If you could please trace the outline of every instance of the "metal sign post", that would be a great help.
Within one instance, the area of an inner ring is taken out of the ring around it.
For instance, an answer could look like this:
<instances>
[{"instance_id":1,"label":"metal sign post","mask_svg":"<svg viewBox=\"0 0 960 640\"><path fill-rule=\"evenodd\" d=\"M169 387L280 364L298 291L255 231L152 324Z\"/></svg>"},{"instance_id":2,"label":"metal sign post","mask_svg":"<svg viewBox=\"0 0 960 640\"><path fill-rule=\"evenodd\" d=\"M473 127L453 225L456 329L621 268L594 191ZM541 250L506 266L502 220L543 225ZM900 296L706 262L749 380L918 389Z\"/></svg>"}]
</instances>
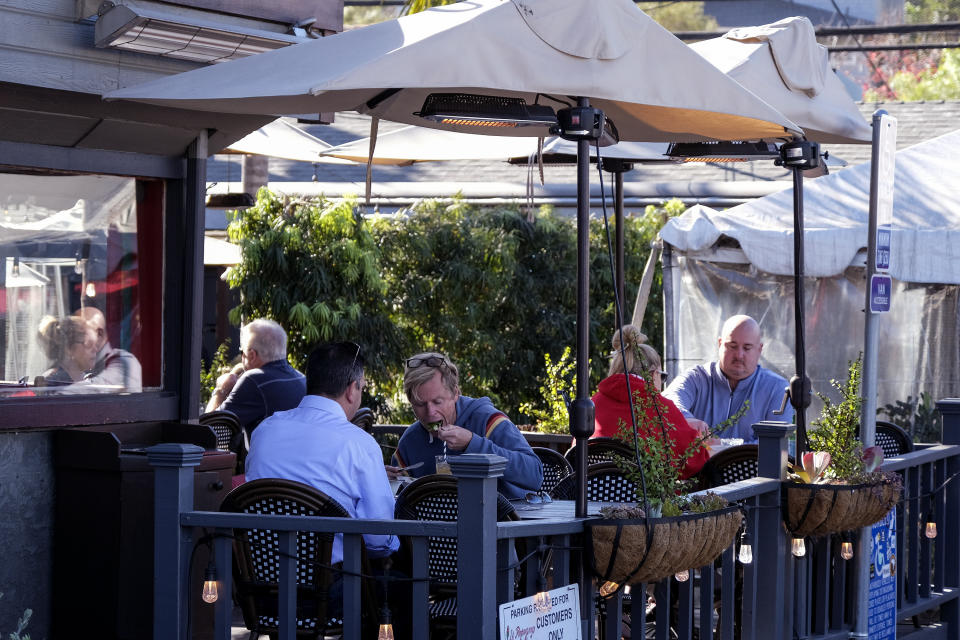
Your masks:
<instances>
[{"instance_id":1,"label":"metal sign post","mask_svg":"<svg viewBox=\"0 0 960 640\"><path fill-rule=\"evenodd\" d=\"M864 357L861 383L862 407L860 436L864 447L873 446L875 439L878 340L879 314L890 310L892 281L888 274L876 274L879 269L887 270L893 258L892 241L893 203L897 121L881 109L873 114L873 141L869 211L865 314ZM856 622L850 638L869 638L869 568L872 555L871 527L861 529L859 551L856 555L858 567Z\"/></svg>"}]
</instances>

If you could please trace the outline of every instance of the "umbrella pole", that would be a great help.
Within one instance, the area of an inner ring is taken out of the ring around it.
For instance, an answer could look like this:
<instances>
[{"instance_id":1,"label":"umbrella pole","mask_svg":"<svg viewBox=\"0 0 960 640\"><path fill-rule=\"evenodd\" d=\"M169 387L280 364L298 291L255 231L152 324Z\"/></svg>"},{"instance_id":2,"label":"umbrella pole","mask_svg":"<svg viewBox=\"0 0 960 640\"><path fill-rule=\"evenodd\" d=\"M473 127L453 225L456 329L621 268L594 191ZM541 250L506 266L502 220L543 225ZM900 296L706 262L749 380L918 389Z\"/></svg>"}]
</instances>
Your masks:
<instances>
[{"instance_id":1,"label":"umbrella pole","mask_svg":"<svg viewBox=\"0 0 960 640\"><path fill-rule=\"evenodd\" d=\"M804 250L803 235L804 225L803 202L803 181L802 168L795 165L792 169L793 175L794 237L794 277L795 299L795 321L796 375L790 382L790 398L796 414L796 443L795 460L799 460L803 452L807 450L807 436L805 414L808 394L804 390L806 380L804 302Z\"/></svg>"},{"instance_id":2,"label":"umbrella pole","mask_svg":"<svg viewBox=\"0 0 960 640\"><path fill-rule=\"evenodd\" d=\"M625 321L625 259L624 250L625 240L624 217L623 169L618 167L613 173L614 177L615 231L616 261L616 289L620 303L618 310L621 326Z\"/></svg>"},{"instance_id":3,"label":"umbrella pole","mask_svg":"<svg viewBox=\"0 0 960 640\"><path fill-rule=\"evenodd\" d=\"M576 387L576 397L570 408L570 430L575 439L577 486L575 501L575 515L580 518L586 517L586 487L587 453L586 441L594 432L594 407L589 390L589 197L590 140L578 139L577 144L577 256L578 272L577 276ZM578 97L578 107L589 107L589 99Z\"/></svg>"}]
</instances>

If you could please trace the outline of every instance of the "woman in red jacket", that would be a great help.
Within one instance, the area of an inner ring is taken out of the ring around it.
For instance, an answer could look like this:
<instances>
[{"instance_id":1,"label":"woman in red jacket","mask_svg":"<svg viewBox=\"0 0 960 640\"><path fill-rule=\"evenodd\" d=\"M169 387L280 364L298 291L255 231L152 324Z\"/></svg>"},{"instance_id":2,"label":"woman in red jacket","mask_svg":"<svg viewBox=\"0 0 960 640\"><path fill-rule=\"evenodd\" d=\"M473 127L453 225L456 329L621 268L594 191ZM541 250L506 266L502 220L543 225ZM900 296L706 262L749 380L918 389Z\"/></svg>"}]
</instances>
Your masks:
<instances>
[{"instance_id":1,"label":"woman in red jacket","mask_svg":"<svg viewBox=\"0 0 960 640\"><path fill-rule=\"evenodd\" d=\"M621 350L621 332L615 331L612 342L613 350L608 376L599 384L597 393L592 397L595 407L596 437L614 437L618 431L621 419L629 427L632 423L625 371L629 373L629 387L635 398L642 396L648 398L650 394L644 376L652 381L655 391L653 395L665 423L661 430L656 408L646 400L646 421L642 415L636 415L640 438L666 435L671 441L671 448L675 456L681 457L693 441L699 437L699 432L688 424L685 417L670 400L660 395L666 373L661 370L661 360L655 349L646 343L647 337L634 325L625 325L622 329L624 350ZM689 457L681 473L682 480L688 478L700 470L710 456L702 444ZM643 423L656 425L645 428Z\"/></svg>"}]
</instances>

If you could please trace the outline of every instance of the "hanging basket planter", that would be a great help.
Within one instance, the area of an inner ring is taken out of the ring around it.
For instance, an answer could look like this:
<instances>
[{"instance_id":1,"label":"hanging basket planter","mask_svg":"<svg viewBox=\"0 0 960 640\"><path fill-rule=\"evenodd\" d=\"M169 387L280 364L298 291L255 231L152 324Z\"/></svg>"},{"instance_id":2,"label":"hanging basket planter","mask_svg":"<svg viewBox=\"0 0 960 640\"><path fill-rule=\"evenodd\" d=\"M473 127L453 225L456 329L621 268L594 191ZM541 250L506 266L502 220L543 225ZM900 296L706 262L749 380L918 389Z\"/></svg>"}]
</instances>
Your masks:
<instances>
[{"instance_id":1,"label":"hanging basket planter","mask_svg":"<svg viewBox=\"0 0 960 640\"><path fill-rule=\"evenodd\" d=\"M859 529L881 520L898 502L901 488L899 483L885 480L876 483L852 485L787 483L783 484L784 502L784 521L787 529L796 537L819 536Z\"/></svg>"},{"instance_id":2,"label":"hanging basket planter","mask_svg":"<svg viewBox=\"0 0 960 640\"><path fill-rule=\"evenodd\" d=\"M714 511L659 518L617 519L601 519L585 523L592 570L599 579L623 585L644 582L655 582L681 571L701 567L713 562L723 550L731 545L741 525L741 513L737 506Z\"/></svg>"}]
</instances>

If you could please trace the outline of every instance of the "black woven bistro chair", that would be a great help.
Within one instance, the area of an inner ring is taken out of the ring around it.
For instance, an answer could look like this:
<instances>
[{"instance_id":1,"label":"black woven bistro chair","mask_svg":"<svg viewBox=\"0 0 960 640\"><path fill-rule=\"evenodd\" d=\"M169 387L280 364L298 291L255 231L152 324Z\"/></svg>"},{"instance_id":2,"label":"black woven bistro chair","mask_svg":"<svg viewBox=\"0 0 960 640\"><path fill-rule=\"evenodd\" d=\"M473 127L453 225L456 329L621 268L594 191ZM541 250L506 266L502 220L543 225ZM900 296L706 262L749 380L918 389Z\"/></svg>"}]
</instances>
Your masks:
<instances>
[{"instance_id":1,"label":"black woven bistro chair","mask_svg":"<svg viewBox=\"0 0 960 640\"><path fill-rule=\"evenodd\" d=\"M758 473L758 444L746 444L731 447L720 451L709 459L699 473L700 481L699 489L708 489L756 477Z\"/></svg>"},{"instance_id":2,"label":"black woven bistro chair","mask_svg":"<svg viewBox=\"0 0 960 640\"><path fill-rule=\"evenodd\" d=\"M370 433L375 422L375 418L372 410L367 407L360 407L351 419L352 423L360 427L368 433Z\"/></svg>"},{"instance_id":3,"label":"black woven bistro chair","mask_svg":"<svg viewBox=\"0 0 960 640\"><path fill-rule=\"evenodd\" d=\"M895 457L914 450L914 445L908 433L900 427L892 423L884 421L876 421L875 428L875 444L881 447L885 458L890 457Z\"/></svg>"},{"instance_id":4,"label":"black woven bistro chair","mask_svg":"<svg viewBox=\"0 0 960 640\"><path fill-rule=\"evenodd\" d=\"M636 454L632 446L614 438L605 437L587 439L587 454L588 464L592 465L603 462L612 462L617 456L632 461L636 461ZM576 447L569 448L564 456L575 470L576 464Z\"/></svg>"},{"instance_id":5,"label":"black woven bistro chair","mask_svg":"<svg viewBox=\"0 0 960 640\"><path fill-rule=\"evenodd\" d=\"M617 502L637 502L636 485L615 462L602 462L589 465L587 471L587 500L592 501ZM577 475L573 474L561 480L550 494L555 499L575 499ZM626 463L630 469L636 467L631 463Z\"/></svg>"},{"instance_id":6,"label":"black woven bistro chair","mask_svg":"<svg viewBox=\"0 0 960 640\"><path fill-rule=\"evenodd\" d=\"M217 449L225 451L233 451L236 455L236 463L235 474L243 474L245 459L249 450L249 441L247 433L242 427L236 414L228 410L217 410L200 415L198 421L200 425L208 426L213 430L217 440Z\"/></svg>"},{"instance_id":7,"label":"black woven bistro chair","mask_svg":"<svg viewBox=\"0 0 960 640\"><path fill-rule=\"evenodd\" d=\"M280 556L278 532L267 529L234 529L234 596L242 611L244 622L253 639L262 634L276 635L279 631L278 605ZM328 589L336 577L331 567L334 533L297 532L297 579L296 636L306 638L319 638L332 629L338 629L342 621L331 619L327 614ZM343 507L327 495L308 485L293 481L268 478L251 481L239 486L226 496L220 510L226 512L268 515L295 515L319 517L350 517ZM376 628L376 603L373 585L364 579L363 602L364 630ZM365 556L362 562L365 574L370 575Z\"/></svg>"},{"instance_id":8,"label":"black woven bistro chair","mask_svg":"<svg viewBox=\"0 0 960 640\"><path fill-rule=\"evenodd\" d=\"M539 491L545 493L550 493L557 484L565 477L573 472L573 468L571 464L563 455L556 451L545 447L532 447L533 452L537 455L541 462L543 474L543 480Z\"/></svg>"},{"instance_id":9,"label":"black woven bistro chair","mask_svg":"<svg viewBox=\"0 0 960 640\"><path fill-rule=\"evenodd\" d=\"M430 579L430 606L429 613L431 630L439 635L452 637L456 635L457 613L457 580L458 574L457 551L457 539L453 537L430 536L428 540L428 567ZM404 489L397 498L394 518L408 520L456 521L458 517L458 501L457 480L454 476L442 474L431 474L419 478ZM497 504L497 521L519 520L515 508L506 497L498 493Z\"/></svg>"}]
</instances>

